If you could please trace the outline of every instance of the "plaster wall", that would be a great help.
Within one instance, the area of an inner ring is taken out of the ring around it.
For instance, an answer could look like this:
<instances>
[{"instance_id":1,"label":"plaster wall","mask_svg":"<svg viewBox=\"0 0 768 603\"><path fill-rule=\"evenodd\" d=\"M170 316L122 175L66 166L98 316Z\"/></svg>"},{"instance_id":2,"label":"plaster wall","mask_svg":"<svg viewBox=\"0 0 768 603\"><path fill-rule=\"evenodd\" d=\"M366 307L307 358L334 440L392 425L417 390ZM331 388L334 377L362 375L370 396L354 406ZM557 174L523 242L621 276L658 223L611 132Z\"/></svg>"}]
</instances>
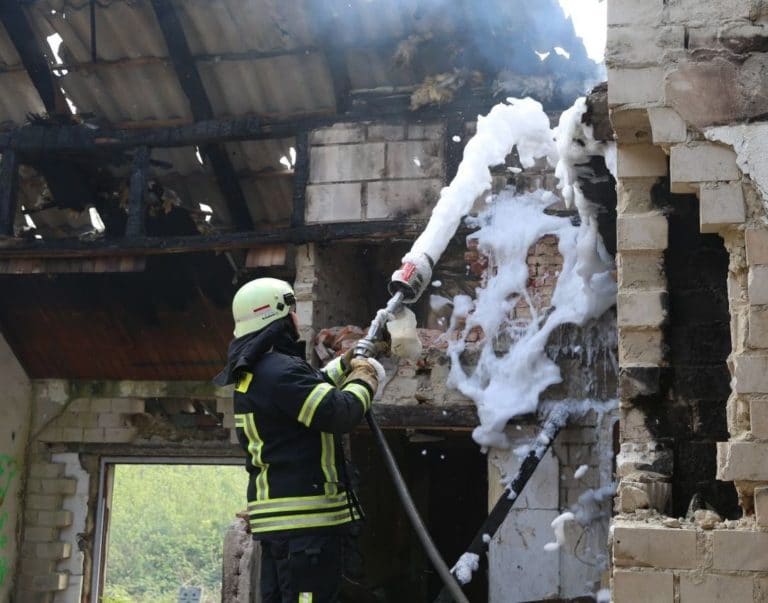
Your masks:
<instances>
[{"instance_id":1,"label":"plaster wall","mask_svg":"<svg viewBox=\"0 0 768 603\"><path fill-rule=\"evenodd\" d=\"M29 432L30 412L30 382L2 335L0 335L0 382L2 386L0 409L0 601L8 600L13 587L18 554L18 536L23 510L22 500L24 471L26 466L25 449Z\"/></svg>"}]
</instances>

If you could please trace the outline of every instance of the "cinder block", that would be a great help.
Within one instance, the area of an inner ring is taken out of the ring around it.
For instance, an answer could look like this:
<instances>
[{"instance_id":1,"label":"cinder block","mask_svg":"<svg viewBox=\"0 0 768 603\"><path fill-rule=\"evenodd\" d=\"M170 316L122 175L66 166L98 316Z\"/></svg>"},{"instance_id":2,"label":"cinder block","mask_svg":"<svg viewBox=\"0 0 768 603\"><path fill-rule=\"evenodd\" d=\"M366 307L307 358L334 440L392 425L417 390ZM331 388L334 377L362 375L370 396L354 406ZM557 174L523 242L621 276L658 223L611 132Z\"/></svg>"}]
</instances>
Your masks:
<instances>
[{"instance_id":1,"label":"cinder block","mask_svg":"<svg viewBox=\"0 0 768 603\"><path fill-rule=\"evenodd\" d=\"M371 219L390 219L412 215L425 215L433 208L437 201L442 187L442 181L437 179L423 180L378 181L369 183L367 187L367 211L366 218Z\"/></svg>"},{"instance_id":2,"label":"cinder block","mask_svg":"<svg viewBox=\"0 0 768 603\"><path fill-rule=\"evenodd\" d=\"M667 295L665 291L633 291L619 294L617 300L617 323L620 328L627 327L637 327L658 328L664 323L667 314L666 307L666 299Z\"/></svg>"},{"instance_id":3,"label":"cinder block","mask_svg":"<svg viewBox=\"0 0 768 603\"><path fill-rule=\"evenodd\" d=\"M736 355L733 360L734 367L735 389L736 393L768 393L768 356L747 355Z\"/></svg>"},{"instance_id":4,"label":"cinder block","mask_svg":"<svg viewBox=\"0 0 768 603\"><path fill-rule=\"evenodd\" d=\"M749 576L730 576L711 574L681 574L680 579L680 603L702 603L753 602L753 578Z\"/></svg>"},{"instance_id":5,"label":"cinder block","mask_svg":"<svg viewBox=\"0 0 768 603\"><path fill-rule=\"evenodd\" d=\"M653 251L666 249L668 242L668 221L664 215L657 214L624 214L619 216L617 222L617 246L620 251ZM630 257L624 260L629 261Z\"/></svg>"},{"instance_id":6,"label":"cinder block","mask_svg":"<svg viewBox=\"0 0 768 603\"><path fill-rule=\"evenodd\" d=\"M663 334L659 329L649 330L634 330L623 328L619 332L618 350L620 366L637 365L661 365L663 360Z\"/></svg>"},{"instance_id":7,"label":"cinder block","mask_svg":"<svg viewBox=\"0 0 768 603\"><path fill-rule=\"evenodd\" d=\"M612 602L617 603L671 603L674 599L674 580L672 572L647 572L616 570L613 575Z\"/></svg>"},{"instance_id":8,"label":"cinder block","mask_svg":"<svg viewBox=\"0 0 768 603\"><path fill-rule=\"evenodd\" d=\"M362 206L361 202L362 188L361 183L341 183L326 185L310 185L306 187L306 211L305 218L308 223L325 222L354 221L362 220Z\"/></svg>"},{"instance_id":9,"label":"cinder block","mask_svg":"<svg viewBox=\"0 0 768 603\"><path fill-rule=\"evenodd\" d=\"M645 25L655 25L661 22L663 8L664 4L663 0L648 0L644 1L632 0L610 0L607 4L607 22L609 26L620 25L628 25L632 26Z\"/></svg>"},{"instance_id":10,"label":"cinder block","mask_svg":"<svg viewBox=\"0 0 768 603\"><path fill-rule=\"evenodd\" d=\"M411 140L429 140L438 141L442 139L444 135L445 129L444 125L440 123L428 124L418 124L414 123L408 125L407 137Z\"/></svg>"},{"instance_id":11,"label":"cinder block","mask_svg":"<svg viewBox=\"0 0 768 603\"><path fill-rule=\"evenodd\" d=\"M764 400L750 400L750 431L755 438L763 440L768 440L768 401Z\"/></svg>"},{"instance_id":12,"label":"cinder block","mask_svg":"<svg viewBox=\"0 0 768 603\"><path fill-rule=\"evenodd\" d=\"M715 233L729 226L743 224L746 219L746 212L741 182L726 183L720 182L701 186L699 195L700 203L700 232L705 233Z\"/></svg>"},{"instance_id":13,"label":"cinder block","mask_svg":"<svg viewBox=\"0 0 768 603\"><path fill-rule=\"evenodd\" d=\"M441 178L443 174L442 146L439 142L427 141L389 142L387 148L386 169L385 178Z\"/></svg>"},{"instance_id":14,"label":"cinder block","mask_svg":"<svg viewBox=\"0 0 768 603\"><path fill-rule=\"evenodd\" d=\"M619 177L624 178L662 177L667 175L667 156L661 148L653 145L645 144L625 144L619 146L617 168Z\"/></svg>"},{"instance_id":15,"label":"cinder block","mask_svg":"<svg viewBox=\"0 0 768 603\"><path fill-rule=\"evenodd\" d=\"M74 494L76 490L76 480L67 478L59 478L57 479L29 479L27 487L29 493L38 494L47 494L70 495Z\"/></svg>"},{"instance_id":16,"label":"cinder block","mask_svg":"<svg viewBox=\"0 0 768 603\"><path fill-rule=\"evenodd\" d=\"M745 230L745 239L747 260L750 265L755 265L768 264L768 229L763 228L759 229L751 228Z\"/></svg>"},{"instance_id":17,"label":"cinder block","mask_svg":"<svg viewBox=\"0 0 768 603\"><path fill-rule=\"evenodd\" d=\"M29 575L47 575L56 570L57 561L52 559L30 558L23 558L20 563L21 573Z\"/></svg>"},{"instance_id":18,"label":"cinder block","mask_svg":"<svg viewBox=\"0 0 768 603\"><path fill-rule=\"evenodd\" d=\"M668 3L668 9L665 16L669 21L690 24L691 21L698 21L702 23L709 23L724 20L751 19L751 11L753 3L749 0L730 0L726 2L711 2L703 3L697 0L675 0Z\"/></svg>"},{"instance_id":19,"label":"cinder block","mask_svg":"<svg viewBox=\"0 0 768 603\"><path fill-rule=\"evenodd\" d=\"M650 251L648 252L619 252L616 257L619 288L624 291L632 289L642 290L657 289L665 289L667 284L664 268L663 251Z\"/></svg>"},{"instance_id":20,"label":"cinder block","mask_svg":"<svg viewBox=\"0 0 768 603\"><path fill-rule=\"evenodd\" d=\"M28 494L25 498L25 504L28 510L44 510L51 511L61 509L62 505L62 495L57 495Z\"/></svg>"},{"instance_id":21,"label":"cinder block","mask_svg":"<svg viewBox=\"0 0 768 603\"><path fill-rule=\"evenodd\" d=\"M135 398L116 398L110 401L110 410L112 413L133 414L145 413L145 405L144 400Z\"/></svg>"},{"instance_id":22,"label":"cinder block","mask_svg":"<svg viewBox=\"0 0 768 603\"><path fill-rule=\"evenodd\" d=\"M399 141L405 139L405 124L369 124L367 130L367 141Z\"/></svg>"},{"instance_id":23,"label":"cinder block","mask_svg":"<svg viewBox=\"0 0 768 603\"><path fill-rule=\"evenodd\" d=\"M328 145L362 142L365 138L365 127L361 124L336 124L330 127L314 131L310 133L310 143L313 145ZM310 154L315 151L310 150Z\"/></svg>"},{"instance_id":24,"label":"cinder block","mask_svg":"<svg viewBox=\"0 0 768 603\"><path fill-rule=\"evenodd\" d=\"M768 457L768 443L735 441L717 443L717 479L724 481L768 481L768 463L765 462ZM766 557L766 570L768 570L768 554ZM768 539L768 532L765 537ZM765 545L768 546L767 539Z\"/></svg>"},{"instance_id":25,"label":"cinder block","mask_svg":"<svg viewBox=\"0 0 768 603\"><path fill-rule=\"evenodd\" d=\"M59 534L59 529L57 528L37 526L25 526L23 533L23 538L25 542L34 543L50 543L58 540Z\"/></svg>"},{"instance_id":26,"label":"cinder block","mask_svg":"<svg viewBox=\"0 0 768 603\"><path fill-rule=\"evenodd\" d=\"M46 527L60 528L69 526L72 522L72 512L63 510L51 511L40 510L36 511L30 511L25 514L25 524L29 526Z\"/></svg>"},{"instance_id":27,"label":"cinder block","mask_svg":"<svg viewBox=\"0 0 768 603\"><path fill-rule=\"evenodd\" d=\"M35 554L38 558L43 559L59 560L69 558L71 555L71 543L65 542L51 542L49 543L39 544L35 545Z\"/></svg>"},{"instance_id":28,"label":"cinder block","mask_svg":"<svg viewBox=\"0 0 768 603\"><path fill-rule=\"evenodd\" d=\"M713 536L713 567L717 570L750 571L768 571L768 532L761 532L742 530L715 530ZM735 601L739 599L730 599Z\"/></svg>"},{"instance_id":29,"label":"cinder block","mask_svg":"<svg viewBox=\"0 0 768 603\"><path fill-rule=\"evenodd\" d=\"M103 413L98 415L97 423L97 427L102 428L109 428L124 427L126 424L126 420L124 414L112 413Z\"/></svg>"},{"instance_id":30,"label":"cinder block","mask_svg":"<svg viewBox=\"0 0 768 603\"><path fill-rule=\"evenodd\" d=\"M633 566L678 569L692 569L697 567L696 530L639 527L617 526L614 528L613 549L614 561L617 566Z\"/></svg>"},{"instance_id":31,"label":"cinder block","mask_svg":"<svg viewBox=\"0 0 768 603\"><path fill-rule=\"evenodd\" d=\"M127 427L129 428L104 428L103 441L113 443L129 443L136 439L137 435L137 428Z\"/></svg>"},{"instance_id":32,"label":"cinder block","mask_svg":"<svg viewBox=\"0 0 768 603\"><path fill-rule=\"evenodd\" d=\"M363 143L365 144L342 145L313 148L310 154L310 183L348 182L380 179L385 171L385 143Z\"/></svg>"},{"instance_id":33,"label":"cinder block","mask_svg":"<svg viewBox=\"0 0 768 603\"><path fill-rule=\"evenodd\" d=\"M691 143L686 145L680 144L671 147L670 162L670 178L673 183L691 183L739 180L741 176L736 161L736 154L731 148L711 143Z\"/></svg>"},{"instance_id":34,"label":"cinder block","mask_svg":"<svg viewBox=\"0 0 768 603\"><path fill-rule=\"evenodd\" d=\"M768 307L764 306L751 306L749 312L748 335L747 342L750 348L757 349L763 349L768 348Z\"/></svg>"},{"instance_id":35,"label":"cinder block","mask_svg":"<svg viewBox=\"0 0 768 603\"><path fill-rule=\"evenodd\" d=\"M768 527L768 487L760 487L754 489L754 503L757 525L763 528Z\"/></svg>"},{"instance_id":36,"label":"cinder block","mask_svg":"<svg viewBox=\"0 0 768 603\"><path fill-rule=\"evenodd\" d=\"M653 144L665 144L685 142L687 138L687 126L685 122L675 110L665 107L653 107L648 109L648 115L651 126Z\"/></svg>"},{"instance_id":37,"label":"cinder block","mask_svg":"<svg viewBox=\"0 0 768 603\"><path fill-rule=\"evenodd\" d=\"M637 24L631 27L608 27L605 57L605 64L610 67L639 67L656 65L660 64L664 50L668 48L684 48L684 28L680 26L668 27L657 27L643 26Z\"/></svg>"},{"instance_id":38,"label":"cinder block","mask_svg":"<svg viewBox=\"0 0 768 603\"><path fill-rule=\"evenodd\" d=\"M234 414L234 403L233 399L228 397L229 398L216 398L216 411L219 413L230 414Z\"/></svg>"},{"instance_id":39,"label":"cinder block","mask_svg":"<svg viewBox=\"0 0 768 603\"><path fill-rule=\"evenodd\" d=\"M101 442L105 441L104 432L104 428L92 428L83 430L83 442Z\"/></svg>"},{"instance_id":40,"label":"cinder block","mask_svg":"<svg viewBox=\"0 0 768 603\"><path fill-rule=\"evenodd\" d=\"M53 574L34 576L22 576L22 584L28 589L36 592L55 591L61 591L66 589L69 577L67 573L51 573Z\"/></svg>"},{"instance_id":41,"label":"cinder block","mask_svg":"<svg viewBox=\"0 0 768 603\"><path fill-rule=\"evenodd\" d=\"M64 465L57 463L32 463L29 468L29 478L40 478L42 479L62 477L64 470Z\"/></svg>"},{"instance_id":42,"label":"cinder block","mask_svg":"<svg viewBox=\"0 0 768 603\"><path fill-rule=\"evenodd\" d=\"M67 404L67 410L70 412L91 412L91 402L89 398L79 398L74 400L73 400Z\"/></svg>"},{"instance_id":43,"label":"cinder block","mask_svg":"<svg viewBox=\"0 0 768 603\"><path fill-rule=\"evenodd\" d=\"M768 304L768 265L750 265L748 275L748 293L749 303L753 305L763 305Z\"/></svg>"},{"instance_id":44,"label":"cinder block","mask_svg":"<svg viewBox=\"0 0 768 603\"><path fill-rule=\"evenodd\" d=\"M662 69L657 67L649 67L641 69L608 69L608 100L609 106L614 106L628 104L643 105L660 102L663 95L663 84L664 74Z\"/></svg>"}]
</instances>

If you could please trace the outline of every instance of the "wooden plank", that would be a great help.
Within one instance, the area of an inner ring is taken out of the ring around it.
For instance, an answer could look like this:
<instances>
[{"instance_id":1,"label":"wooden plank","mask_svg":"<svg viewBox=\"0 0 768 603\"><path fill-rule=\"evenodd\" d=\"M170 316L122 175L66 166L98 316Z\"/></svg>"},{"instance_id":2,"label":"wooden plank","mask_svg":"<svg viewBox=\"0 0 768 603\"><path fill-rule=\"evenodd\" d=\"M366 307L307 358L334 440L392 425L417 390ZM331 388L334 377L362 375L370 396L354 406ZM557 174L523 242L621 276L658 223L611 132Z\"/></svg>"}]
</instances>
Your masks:
<instances>
[{"instance_id":1,"label":"wooden plank","mask_svg":"<svg viewBox=\"0 0 768 603\"><path fill-rule=\"evenodd\" d=\"M7 0L0 2L0 20L3 24L9 37L21 59L23 64L45 107L46 111L50 114L70 114L69 108L56 80L51 71L49 62L37 42L37 38L22 7L22 2Z\"/></svg>"},{"instance_id":2,"label":"wooden plank","mask_svg":"<svg viewBox=\"0 0 768 603\"><path fill-rule=\"evenodd\" d=\"M18 198L18 169L19 165L16 152L12 150L9 150L4 152L0 161L0 236L8 236L12 237L14 234L14 223Z\"/></svg>"},{"instance_id":3,"label":"wooden plank","mask_svg":"<svg viewBox=\"0 0 768 603\"><path fill-rule=\"evenodd\" d=\"M295 147L296 157L294 166L293 187L293 205L291 223L292 226L302 226L305 222L306 198L306 188L309 181L310 157L309 158L310 151L309 136L306 131L297 134L295 140Z\"/></svg>"},{"instance_id":4,"label":"wooden plank","mask_svg":"<svg viewBox=\"0 0 768 603\"><path fill-rule=\"evenodd\" d=\"M129 184L128 216L125 231L126 237L138 237L145 234L146 202L149 162L151 152L148 146L140 146L136 151L133 161Z\"/></svg>"},{"instance_id":5,"label":"wooden plank","mask_svg":"<svg viewBox=\"0 0 768 603\"><path fill-rule=\"evenodd\" d=\"M127 256L159 255L205 251L224 251L234 249L244 249L267 244L289 243L296 245L310 242L353 241L377 241L410 240L419 233L424 226L422 222L386 221L312 224L295 227L277 227L260 230L209 235L199 235L172 237L140 237L120 239L104 239L96 241L82 241L78 239L58 239L29 241L17 239L6 239L0 246L0 259L17 258Z\"/></svg>"},{"instance_id":6,"label":"wooden plank","mask_svg":"<svg viewBox=\"0 0 768 603\"><path fill-rule=\"evenodd\" d=\"M214 117L213 109L185 35L181 21L170 0L152 0L152 5L163 35L176 74L182 89L189 101L191 110L195 121L210 120ZM201 154L208 158L216 181L227 203L233 221L239 228L250 229L254 226L245 196L230 158L223 146L212 142L200 147Z\"/></svg>"}]
</instances>

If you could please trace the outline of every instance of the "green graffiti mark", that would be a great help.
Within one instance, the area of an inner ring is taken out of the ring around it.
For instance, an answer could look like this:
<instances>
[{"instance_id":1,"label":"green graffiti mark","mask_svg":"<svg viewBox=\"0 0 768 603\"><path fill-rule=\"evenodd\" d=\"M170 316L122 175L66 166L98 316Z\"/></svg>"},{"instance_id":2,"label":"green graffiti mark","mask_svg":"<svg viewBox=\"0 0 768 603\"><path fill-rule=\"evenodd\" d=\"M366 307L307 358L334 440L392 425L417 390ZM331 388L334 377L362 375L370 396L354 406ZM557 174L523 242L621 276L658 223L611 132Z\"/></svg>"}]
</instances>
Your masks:
<instances>
[{"instance_id":1,"label":"green graffiti mark","mask_svg":"<svg viewBox=\"0 0 768 603\"><path fill-rule=\"evenodd\" d=\"M0 507L2 507L6 498L9 489L18 469L16 461L13 457L2 454L0 457ZM0 551L4 551L7 546L8 536L4 533L8 516L7 510L0 513ZM9 569L9 565L8 560L4 557L0 557L0 588L5 584Z\"/></svg>"}]
</instances>

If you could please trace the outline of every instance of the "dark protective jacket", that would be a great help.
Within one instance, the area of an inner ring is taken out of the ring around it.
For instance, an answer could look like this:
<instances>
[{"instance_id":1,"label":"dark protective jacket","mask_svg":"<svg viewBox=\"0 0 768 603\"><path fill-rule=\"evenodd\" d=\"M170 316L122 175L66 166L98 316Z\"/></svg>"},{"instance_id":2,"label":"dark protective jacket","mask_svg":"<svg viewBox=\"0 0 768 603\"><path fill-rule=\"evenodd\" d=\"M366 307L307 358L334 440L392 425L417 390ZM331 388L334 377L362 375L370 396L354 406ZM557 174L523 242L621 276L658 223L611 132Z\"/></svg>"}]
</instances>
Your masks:
<instances>
[{"instance_id":1,"label":"dark protective jacket","mask_svg":"<svg viewBox=\"0 0 768 603\"><path fill-rule=\"evenodd\" d=\"M319 372L302 359L284 328L270 326L258 333L232 342L228 367L216 378L216 383L235 382L234 407L237 437L246 455L246 467L249 474L248 503L251 530L255 537L280 536L299 530L332 528L361 518L361 512L346 478L346 469L339 434L352 430L370 408L372 393L362 382L342 383L344 377L341 357L336 359Z\"/></svg>"}]
</instances>

